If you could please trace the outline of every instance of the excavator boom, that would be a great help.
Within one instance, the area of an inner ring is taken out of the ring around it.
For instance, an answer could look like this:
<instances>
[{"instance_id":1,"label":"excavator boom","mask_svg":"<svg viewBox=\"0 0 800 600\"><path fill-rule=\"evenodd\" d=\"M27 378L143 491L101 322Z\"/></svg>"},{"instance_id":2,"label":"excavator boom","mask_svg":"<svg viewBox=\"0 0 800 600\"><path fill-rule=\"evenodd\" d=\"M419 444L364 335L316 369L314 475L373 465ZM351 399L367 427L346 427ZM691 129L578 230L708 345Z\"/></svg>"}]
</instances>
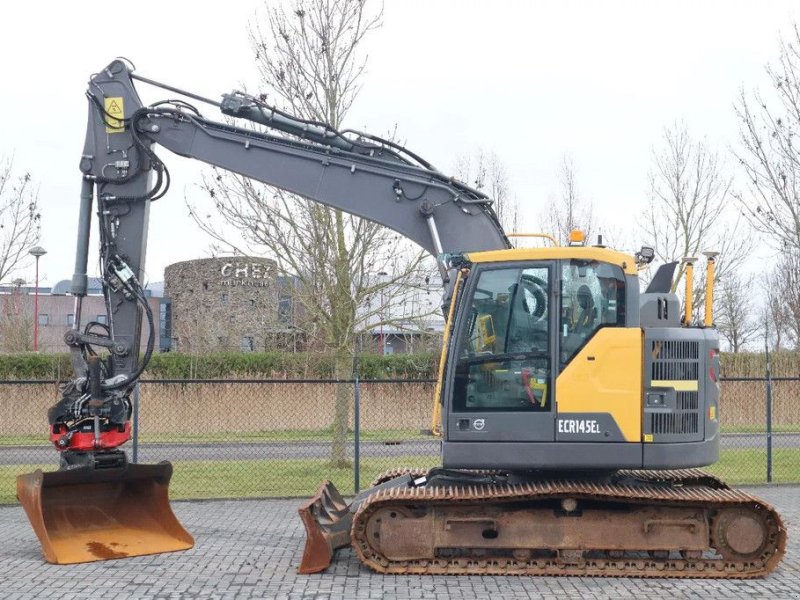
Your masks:
<instances>
[{"instance_id":1,"label":"excavator boom","mask_svg":"<svg viewBox=\"0 0 800 600\"><path fill-rule=\"evenodd\" d=\"M60 471L50 473L37 472L18 477L17 493L50 562L67 563L186 549L194 542L169 509L167 488L172 470L170 465L131 465L118 447L130 438L131 395L154 350L154 318L142 286L151 202L163 196L169 187L169 171L153 149L157 145L185 157L194 158L390 227L438 257L444 252L506 248L510 246L486 195L446 176L401 146L364 133L340 133L323 124L296 119L240 91L224 95L220 103L187 92L186 97L209 104L224 114L251 122L249 129L208 119L195 107L180 99L144 106L133 83L135 79L170 90L177 89L134 74L126 61L117 59L91 77L87 90L88 114L85 143L80 162L82 177L76 258L71 290L76 299L74 327L64 337L71 352L75 378L62 386L60 401L49 410L50 438L60 455ZM87 294L89 242L94 213L98 217L101 275L107 310L107 323L85 322L81 314L82 300ZM139 345L143 322L149 329L143 354ZM254 122L270 132L253 129ZM443 280L448 275L441 260Z\"/></svg>"}]
</instances>

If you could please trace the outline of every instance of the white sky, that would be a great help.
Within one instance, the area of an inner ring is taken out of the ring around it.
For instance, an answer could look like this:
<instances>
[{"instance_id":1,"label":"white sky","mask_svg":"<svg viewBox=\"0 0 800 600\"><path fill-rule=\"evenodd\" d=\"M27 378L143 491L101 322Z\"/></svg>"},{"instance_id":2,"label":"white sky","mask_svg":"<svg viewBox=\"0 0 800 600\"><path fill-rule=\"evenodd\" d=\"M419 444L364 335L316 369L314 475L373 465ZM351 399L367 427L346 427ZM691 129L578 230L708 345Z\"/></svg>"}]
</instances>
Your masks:
<instances>
[{"instance_id":1,"label":"white sky","mask_svg":"<svg viewBox=\"0 0 800 600\"><path fill-rule=\"evenodd\" d=\"M456 155L483 149L496 152L506 165L529 228L536 224L536 214L558 190L557 168L564 152L573 155L581 193L593 201L596 213L625 230L632 230L645 200L652 145L658 142L663 127L683 117L694 136L704 136L722 151L736 142L737 126L732 106L740 88L766 87L764 66L778 56L778 38L797 18L796 3L774 1L568 2L386 1L384 26L367 40L369 61L362 92L344 125L383 135L395 125L408 147L445 171L453 170ZM14 154L17 169L30 171L39 184L43 219L42 245L50 252L41 261L43 282L52 283L72 276L80 178L78 169L86 118L85 84L89 76L120 54L133 60L140 74L212 97L245 84L255 90L256 76L245 28L261 2L252 0L222 3L175 1L149 6L117 5L106 0L81 2L4 2L0 16L0 52L3 82L0 97L0 155ZM183 195L194 196L201 165L160 151L174 177L171 193L152 207L147 269L150 282L161 280L166 264L207 255L208 242L187 215ZM165 98L168 93L139 86L144 102ZM33 266L18 275L33 281Z\"/></svg>"}]
</instances>

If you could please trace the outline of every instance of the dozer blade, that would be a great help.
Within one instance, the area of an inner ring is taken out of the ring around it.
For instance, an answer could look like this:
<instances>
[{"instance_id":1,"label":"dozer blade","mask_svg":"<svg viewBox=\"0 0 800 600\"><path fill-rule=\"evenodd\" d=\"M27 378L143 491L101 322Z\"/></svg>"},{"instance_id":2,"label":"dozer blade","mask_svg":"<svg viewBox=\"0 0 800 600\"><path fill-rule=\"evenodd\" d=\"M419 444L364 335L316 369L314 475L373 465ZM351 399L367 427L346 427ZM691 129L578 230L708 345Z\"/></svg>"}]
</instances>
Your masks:
<instances>
[{"instance_id":1,"label":"dozer blade","mask_svg":"<svg viewBox=\"0 0 800 600\"><path fill-rule=\"evenodd\" d=\"M299 508L299 513L305 527L307 535L303 556L298 572L302 574L318 573L326 569L331 563L334 553L337 549L350 544L350 532L353 516L347 504L333 484L325 480L316 494Z\"/></svg>"},{"instance_id":2,"label":"dozer blade","mask_svg":"<svg viewBox=\"0 0 800 600\"><path fill-rule=\"evenodd\" d=\"M171 509L168 500L168 488L173 466L167 462L149 465L129 464L116 468L102 468L84 467L45 473L40 470L17 477L17 495L40 541L46 561L57 564L72 564L190 549L195 541L178 521Z\"/></svg>"}]
</instances>

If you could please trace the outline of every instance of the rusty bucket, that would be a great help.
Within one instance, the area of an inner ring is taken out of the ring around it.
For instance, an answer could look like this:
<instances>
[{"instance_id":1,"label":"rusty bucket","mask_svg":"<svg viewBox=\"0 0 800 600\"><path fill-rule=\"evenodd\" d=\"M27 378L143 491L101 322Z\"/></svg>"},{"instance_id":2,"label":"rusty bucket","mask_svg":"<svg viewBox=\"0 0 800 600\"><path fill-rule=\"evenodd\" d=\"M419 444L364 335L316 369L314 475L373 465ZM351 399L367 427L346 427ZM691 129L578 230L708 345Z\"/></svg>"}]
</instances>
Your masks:
<instances>
[{"instance_id":1,"label":"rusty bucket","mask_svg":"<svg viewBox=\"0 0 800 600\"><path fill-rule=\"evenodd\" d=\"M339 548L350 545L351 537L352 514L347 504L333 484L325 480L315 495L301 506L298 511L305 527L307 536L302 560L297 572L304 574L311 574L323 571L331 564L334 553Z\"/></svg>"},{"instance_id":2,"label":"rusty bucket","mask_svg":"<svg viewBox=\"0 0 800 600\"><path fill-rule=\"evenodd\" d=\"M84 467L45 473L40 470L17 477L17 495L40 542L46 561L57 564L71 564L190 549L194 543L192 536L184 529L171 510L168 499L168 488L173 466L167 462L149 465L129 464L116 468L102 468Z\"/></svg>"}]
</instances>

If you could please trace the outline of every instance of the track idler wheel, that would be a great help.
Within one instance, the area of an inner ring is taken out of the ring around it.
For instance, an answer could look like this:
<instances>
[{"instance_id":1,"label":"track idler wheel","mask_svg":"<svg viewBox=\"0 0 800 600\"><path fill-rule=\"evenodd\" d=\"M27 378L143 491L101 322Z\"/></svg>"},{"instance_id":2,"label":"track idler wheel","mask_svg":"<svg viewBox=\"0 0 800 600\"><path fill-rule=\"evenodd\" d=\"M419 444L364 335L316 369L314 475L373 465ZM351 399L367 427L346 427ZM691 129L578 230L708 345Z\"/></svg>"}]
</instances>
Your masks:
<instances>
[{"instance_id":1,"label":"track idler wheel","mask_svg":"<svg viewBox=\"0 0 800 600\"><path fill-rule=\"evenodd\" d=\"M720 555L724 558L731 561L744 561L758 558L768 544L769 528L763 516L757 512L746 508L737 507L721 510L712 521L712 544Z\"/></svg>"}]
</instances>

